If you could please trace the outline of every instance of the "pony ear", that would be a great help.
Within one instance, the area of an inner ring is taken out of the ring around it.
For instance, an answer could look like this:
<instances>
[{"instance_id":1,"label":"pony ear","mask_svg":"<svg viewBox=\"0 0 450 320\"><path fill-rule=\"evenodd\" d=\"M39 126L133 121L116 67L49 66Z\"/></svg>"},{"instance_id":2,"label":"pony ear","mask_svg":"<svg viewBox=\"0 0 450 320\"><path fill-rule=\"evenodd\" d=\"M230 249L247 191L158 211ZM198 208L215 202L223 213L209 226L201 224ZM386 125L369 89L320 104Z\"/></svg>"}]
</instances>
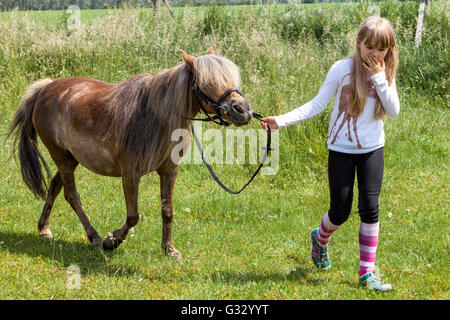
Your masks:
<instances>
[{"instance_id":1,"label":"pony ear","mask_svg":"<svg viewBox=\"0 0 450 320\"><path fill-rule=\"evenodd\" d=\"M194 72L194 57L189 55L185 52L182 50L180 50L182 56L184 61L186 64L188 68L191 72Z\"/></svg>"},{"instance_id":2,"label":"pony ear","mask_svg":"<svg viewBox=\"0 0 450 320\"><path fill-rule=\"evenodd\" d=\"M206 53L207 55L211 54L215 55L215 53L212 47L208 48L208 49Z\"/></svg>"}]
</instances>

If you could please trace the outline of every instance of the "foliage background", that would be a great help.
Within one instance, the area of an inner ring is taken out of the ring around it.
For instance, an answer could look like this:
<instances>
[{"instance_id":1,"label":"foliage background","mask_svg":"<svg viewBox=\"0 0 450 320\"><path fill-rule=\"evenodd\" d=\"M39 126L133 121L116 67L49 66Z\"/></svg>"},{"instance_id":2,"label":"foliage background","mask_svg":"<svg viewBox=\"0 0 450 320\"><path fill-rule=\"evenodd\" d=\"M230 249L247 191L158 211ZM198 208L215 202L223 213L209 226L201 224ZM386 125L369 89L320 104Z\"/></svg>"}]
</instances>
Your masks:
<instances>
[{"instance_id":1,"label":"foliage background","mask_svg":"<svg viewBox=\"0 0 450 320\"><path fill-rule=\"evenodd\" d=\"M355 195L352 216L333 237L330 251L333 267L328 273L317 273L310 260L310 234L328 208L327 152L326 143L330 107L313 119L280 131L280 167L277 175L260 177L239 197L223 193L200 164L181 166L175 190L174 244L184 257L181 263L166 258L160 250L161 232L159 178L151 173L142 179L139 202L141 218L132 235L113 253L91 250L81 224L61 195L56 201L50 221L55 240L39 239L36 226L43 203L33 198L21 180L17 161L11 156L12 140L4 141L0 154L0 299L369 299L448 299L449 205L449 162L448 91L449 49L448 1L429 1L425 16L422 46L414 48L418 2L389 2L376 3L379 13L393 22L400 51L400 64L397 83L402 111L397 119L386 119L385 174L381 202L381 231L376 263L385 280L393 284L394 292L378 295L357 287L357 277L359 257L357 199ZM157 16L149 9L81 10L81 29L69 30L67 22L72 16L65 11L0 12L0 135L4 135L27 87L36 79L87 76L110 82L120 82L137 73L152 73L181 63L180 48L193 55L202 55L210 47L235 62L242 70L242 91L262 115L274 115L286 112L312 99L320 87L330 66L350 53L359 23L372 12L373 2L334 4L176 8L174 20L164 9ZM79 166L76 173L77 185L86 213L101 235L118 228L125 220L125 209L120 179L100 177ZM251 165L215 166L219 174L233 188L240 186L255 168ZM67 289L68 268L75 264L81 269L81 289ZM41 147L47 160L49 153ZM249 126L258 129L258 122Z\"/></svg>"}]
</instances>

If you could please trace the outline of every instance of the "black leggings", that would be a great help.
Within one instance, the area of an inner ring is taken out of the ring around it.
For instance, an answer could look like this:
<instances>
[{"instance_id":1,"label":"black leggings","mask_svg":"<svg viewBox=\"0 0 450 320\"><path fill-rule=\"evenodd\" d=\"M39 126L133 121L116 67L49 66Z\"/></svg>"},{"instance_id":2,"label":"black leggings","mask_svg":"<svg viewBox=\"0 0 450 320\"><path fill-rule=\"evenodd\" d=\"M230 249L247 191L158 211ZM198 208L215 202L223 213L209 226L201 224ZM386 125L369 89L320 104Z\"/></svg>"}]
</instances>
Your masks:
<instances>
[{"instance_id":1,"label":"black leggings","mask_svg":"<svg viewBox=\"0 0 450 320\"><path fill-rule=\"evenodd\" d=\"M356 169L358 185L358 210L362 222L370 224L378 222L379 212L379 205L378 201L382 185L384 162L383 147L369 153L363 154L349 154L336 152L329 149L328 170L330 193L330 208L328 213L331 223L338 225L343 224L348 218L351 212L353 196L353 189Z\"/></svg>"}]
</instances>

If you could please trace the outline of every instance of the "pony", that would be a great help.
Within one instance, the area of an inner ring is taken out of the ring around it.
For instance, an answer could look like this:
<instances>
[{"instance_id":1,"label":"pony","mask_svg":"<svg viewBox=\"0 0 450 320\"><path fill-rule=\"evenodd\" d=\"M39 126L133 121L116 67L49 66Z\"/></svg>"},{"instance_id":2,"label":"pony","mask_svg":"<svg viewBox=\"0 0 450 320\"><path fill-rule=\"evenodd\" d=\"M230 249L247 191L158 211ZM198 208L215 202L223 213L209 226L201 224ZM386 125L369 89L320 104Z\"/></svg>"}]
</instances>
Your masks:
<instances>
[{"instance_id":1,"label":"pony","mask_svg":"<svg viewBox=\"0 0 450 320\"><path fill-rule=\"evenodd\" d=\"M173 210L172 206L173 192L179 165L171 159L171 150L179 141L171 141L171 133L178 128L189 130L192 120L201 109L210 114L215 114L228 124L239 126L247 124L252 118L252 108L249 101L230 88L240 87L240 69L231 61L215 54L213 49L209 48L206 55L194 57L181 50L182 63L170 69L151 74L138 74L121 83L108 83L93 79L80 77L54 80L46 79L37 81L28 88L12 121L7 137L14 135L14 153L19 156L22 179L36 197L46 200L37 226L40 236L52 238L49 221L53 203L63 187L65 198L82 223L92 247L113 250L124 241L130 229L138 223L138 192L140 178L150 172L156 171L160 178L160 189L163 229L161 246L167 256L181 259L181 253L173 246L172 235ZM96 231L83 210L81 200L76 188L74 171L79 164L96 173L104 176L121 177L126 206L126 220L122 228L109 232L104 240ZM49 184L50 170L38 148L38 137L46 147L57 169ZM222 100L221 108L215 109L195 96L194 85L213 101ZM190 144L190 138L182 143Z\"/></svg>"}]
</instances>

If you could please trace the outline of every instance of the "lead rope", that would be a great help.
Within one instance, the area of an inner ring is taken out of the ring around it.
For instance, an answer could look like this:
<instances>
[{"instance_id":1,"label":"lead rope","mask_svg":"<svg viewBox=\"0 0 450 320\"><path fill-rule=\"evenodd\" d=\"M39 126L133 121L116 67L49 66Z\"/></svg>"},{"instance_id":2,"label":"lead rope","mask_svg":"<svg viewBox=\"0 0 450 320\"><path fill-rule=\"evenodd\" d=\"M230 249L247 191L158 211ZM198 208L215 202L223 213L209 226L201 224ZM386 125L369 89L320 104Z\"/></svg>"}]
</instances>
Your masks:
<instances>
[{"instance_id":1,"label":"lead rope","mask_svg":"<svg viewBox=\"0 0 450 320\"><path fill-rule=\"evenodd\" d=\"M217 176L205 158L201 145L195 133L193 125L191 126L192 133L196 144L201 154L202 159L208 170L213 178L219 186L227 192L231 194L238 194L246 188L256 176L264 164L271 150L271 131L270 126L267 126L267 143L266 147L262 147L266 150L263 158L261 161L259 166L250 179L239 191L234 191L225 186ZM252 113L253 117L261 121L262 121L262 116L256 113Z\"/></svg>"}]
</instances>

